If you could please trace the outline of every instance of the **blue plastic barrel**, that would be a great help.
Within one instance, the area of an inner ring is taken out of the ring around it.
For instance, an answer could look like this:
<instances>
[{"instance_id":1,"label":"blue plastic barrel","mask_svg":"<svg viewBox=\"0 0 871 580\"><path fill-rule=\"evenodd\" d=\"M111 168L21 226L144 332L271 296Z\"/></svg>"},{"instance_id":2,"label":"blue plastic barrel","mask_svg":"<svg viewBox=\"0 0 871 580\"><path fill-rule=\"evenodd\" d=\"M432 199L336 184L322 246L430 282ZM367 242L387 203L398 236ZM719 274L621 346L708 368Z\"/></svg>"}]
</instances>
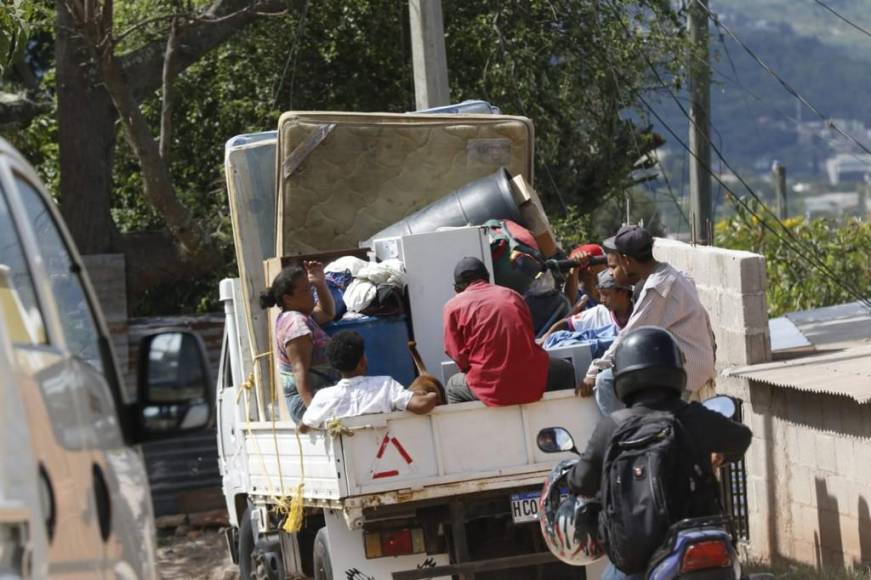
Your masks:
<instances>
[{"instance_id":1,"label":"blue plastic barrel","mask_svg":"<svg viewBox=\"0 0 871 580\"><path fill-rule=\"evenodd\" d=\"M353 330L362 335L365 341L365 351L368 361L368 376L389 375L407 388L415 378L415 370L408 346L409 338L405 315L392 317L369 317L337 321L326 325L323 329L331 336L342 330Z\"/></svg>"}]
</instances>

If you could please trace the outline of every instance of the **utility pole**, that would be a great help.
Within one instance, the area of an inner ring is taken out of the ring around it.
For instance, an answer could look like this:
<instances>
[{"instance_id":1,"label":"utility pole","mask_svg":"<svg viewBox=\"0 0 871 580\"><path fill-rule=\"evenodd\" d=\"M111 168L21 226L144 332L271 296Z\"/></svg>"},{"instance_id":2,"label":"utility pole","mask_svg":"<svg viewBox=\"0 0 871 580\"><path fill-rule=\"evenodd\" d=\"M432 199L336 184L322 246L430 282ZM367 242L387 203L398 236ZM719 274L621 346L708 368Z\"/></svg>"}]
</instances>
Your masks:
<instances>
[{"instance_id":1,"label":"utility pole","mask_svg":"<svg viewBox=\"0 0 871 580\"><path fill-rule=\"evenodd\" d=\"M786 170L785 166L775 161L772 167L772 174L773 174L778 217L782 220L787 218L788 210L787 201L786 178Z\"/></svg>"},{"instance_id":2,"label":"utility pole","mask_svg":"<svg viewBox=\"0 0 871 580\"><path fill-rule=\"evenodd\" d=\"M409 11L416 107L418 110L438 106L446 105L450 102L441 0L409 0Z\"/></svg>"},{"instance_id":3,"label":"utility pole","mask_svg":"<svg viewBox=\"0 0 871 580\"><path fill-rule=\"evenodd\" d=\"M693 53L690 57L690 109L689 146L692 154L690 161L690 214L692 241L698 244L708 245L712 243L713 215L711 189L710 104L710 81L708 7L708 0L689 0L688 23L691 44L690 49Z\"/></svg>"}]
</instances>

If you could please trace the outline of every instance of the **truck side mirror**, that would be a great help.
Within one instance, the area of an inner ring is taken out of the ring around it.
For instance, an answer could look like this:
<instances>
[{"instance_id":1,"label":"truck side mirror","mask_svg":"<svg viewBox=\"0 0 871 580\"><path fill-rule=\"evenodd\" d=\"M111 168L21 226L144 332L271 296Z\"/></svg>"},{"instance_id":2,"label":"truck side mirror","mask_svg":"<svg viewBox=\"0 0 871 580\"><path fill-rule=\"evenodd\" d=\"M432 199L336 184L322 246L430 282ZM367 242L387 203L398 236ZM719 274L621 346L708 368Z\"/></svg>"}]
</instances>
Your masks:
<instances>
[{"instance_id":1,"label":"truck side mirror","mask_svg":"<svg viewBox=\"0 0 871 580\"><path fill-rule=\"evenodd\" d=\"M187 331L173 330L156 333L145 337L140 342L138 366L138 393L137 416L142 440L162 439L201 429L208 425L211 417L211 387L205 347L199 336Z\"/></svg>"}]
</instances>

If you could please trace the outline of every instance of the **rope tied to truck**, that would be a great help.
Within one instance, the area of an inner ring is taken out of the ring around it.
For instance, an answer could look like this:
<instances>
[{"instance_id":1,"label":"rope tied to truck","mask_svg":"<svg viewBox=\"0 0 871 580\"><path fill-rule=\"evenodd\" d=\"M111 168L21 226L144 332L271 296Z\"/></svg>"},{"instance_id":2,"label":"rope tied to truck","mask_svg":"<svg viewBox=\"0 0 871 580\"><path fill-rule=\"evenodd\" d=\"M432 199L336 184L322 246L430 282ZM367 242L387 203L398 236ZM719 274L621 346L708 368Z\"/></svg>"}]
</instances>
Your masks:
<instances>
[{"instance_id":1,"label":"rope tied to truck","mask_svg":"<svg viewBox=\"0 0 871 580\"><path fill-rule=\"evenodd\" d=\"M253 391L256 385L255 370L259 367L255 364L241 385L242 388L237 391L235 399L236 404L239 403L242 393ZM268 351L252 356L254 363L261 359L272 355L272 351Z\"/></svg>"},{"instance_id":2,"label":"rope tied to truck","mask_svg":"<svg viewBox=\"0 0 871 580\"><path fill-rule=\"evenodd\" d=\"M340 418L336 418L334 417L325 422L325 429L329 435L333 437L346 436L353 436L354 432L342 422Z\"/></svg>"}]
</instances>

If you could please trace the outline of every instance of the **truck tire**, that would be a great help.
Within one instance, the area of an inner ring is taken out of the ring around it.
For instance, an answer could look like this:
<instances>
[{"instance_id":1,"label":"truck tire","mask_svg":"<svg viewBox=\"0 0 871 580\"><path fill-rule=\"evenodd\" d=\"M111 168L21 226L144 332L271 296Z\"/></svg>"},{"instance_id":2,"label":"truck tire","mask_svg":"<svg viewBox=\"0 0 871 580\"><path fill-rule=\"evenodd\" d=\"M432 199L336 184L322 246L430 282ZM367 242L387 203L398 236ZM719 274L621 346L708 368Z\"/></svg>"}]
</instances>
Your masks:
<instances>
[{"instance_id":1,"label":"truck tire","mask_svg":"<svg viewBox=\"0 0 871 580\"><path fill-rule=\"evenodd\" d=\"M333 580L333 574L331 564L329 541L326 527L322 527L318 531L315 538L313 550L314 574L314 580Z\"/></svg>"},{"instance_id":2,"label":"truck tire","mask_svg":"<svg viewBox=\"0 0 871 580\"><path fill-rule=\"evenodd\" d=\"M242 515L239 523L238 542L238 557L241 580L248 580L252 578L254 548L255 544L253 535L251 519L250 508L246 508Z\"/></svg>"}]
</instances>

